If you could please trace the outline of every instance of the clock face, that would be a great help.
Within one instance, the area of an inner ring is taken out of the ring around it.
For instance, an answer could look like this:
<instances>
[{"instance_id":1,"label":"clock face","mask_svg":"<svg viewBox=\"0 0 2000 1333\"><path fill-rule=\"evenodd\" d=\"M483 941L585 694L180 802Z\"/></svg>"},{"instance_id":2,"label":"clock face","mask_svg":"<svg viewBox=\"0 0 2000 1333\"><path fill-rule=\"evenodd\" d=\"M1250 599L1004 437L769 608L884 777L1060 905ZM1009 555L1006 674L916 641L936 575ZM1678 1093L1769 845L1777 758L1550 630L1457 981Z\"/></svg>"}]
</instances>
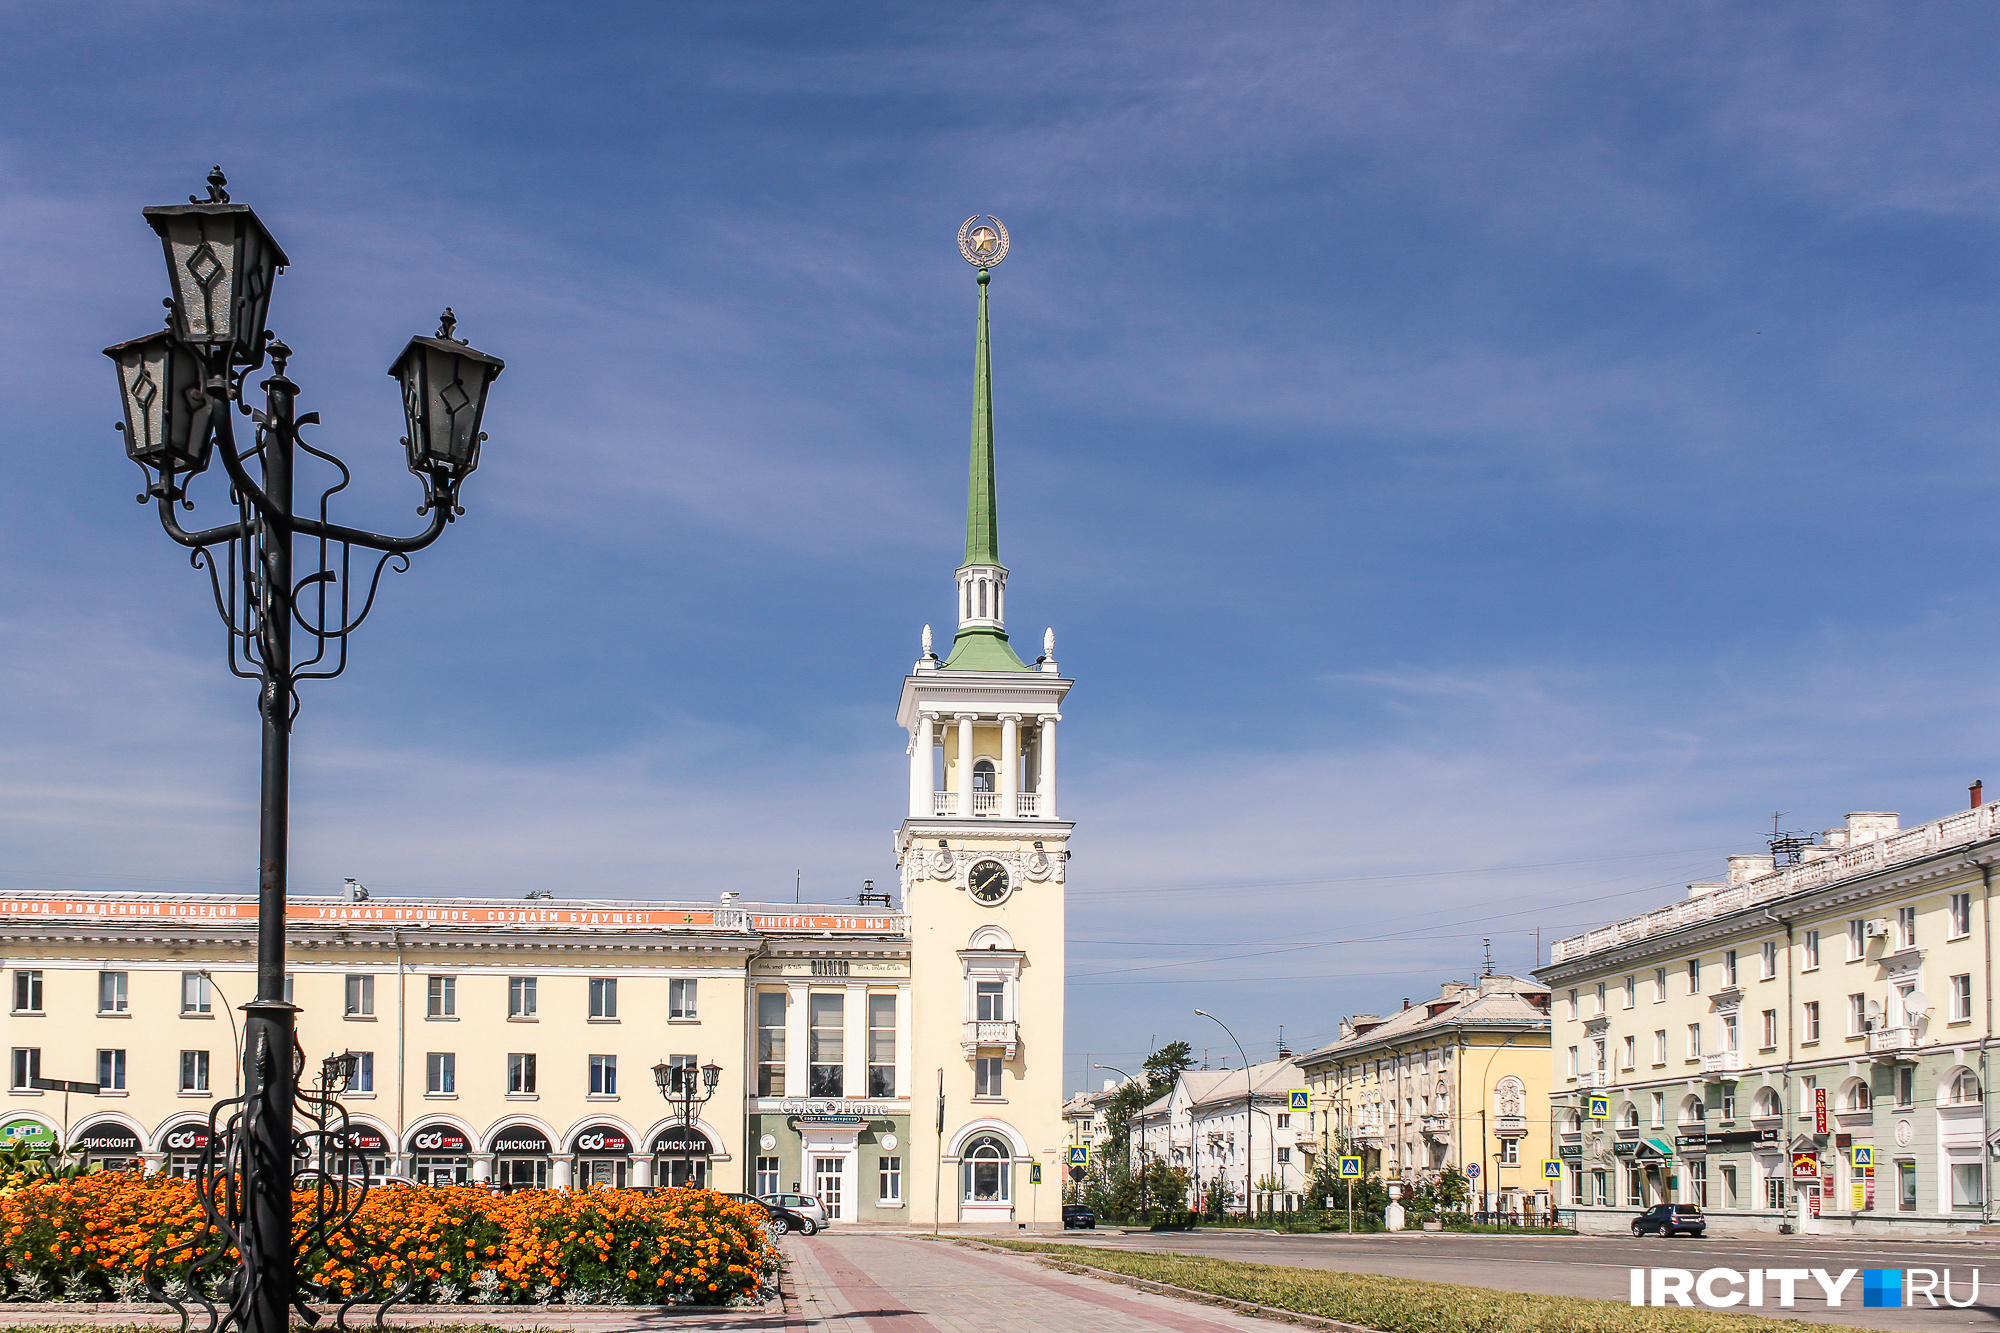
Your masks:
<instances>
[{"instance_id":1,"label":"clock face","mask_svg":"<svg viewBox=\"0 0 2000 1333\"><path fill-rule=\"evenodd\" d=\"M982 860L972 866L968 875L968 890L974 899L988 905L997 904L1006 898L1011 888L1006 868L996 861Z\"/></svg>"}]
</instances>

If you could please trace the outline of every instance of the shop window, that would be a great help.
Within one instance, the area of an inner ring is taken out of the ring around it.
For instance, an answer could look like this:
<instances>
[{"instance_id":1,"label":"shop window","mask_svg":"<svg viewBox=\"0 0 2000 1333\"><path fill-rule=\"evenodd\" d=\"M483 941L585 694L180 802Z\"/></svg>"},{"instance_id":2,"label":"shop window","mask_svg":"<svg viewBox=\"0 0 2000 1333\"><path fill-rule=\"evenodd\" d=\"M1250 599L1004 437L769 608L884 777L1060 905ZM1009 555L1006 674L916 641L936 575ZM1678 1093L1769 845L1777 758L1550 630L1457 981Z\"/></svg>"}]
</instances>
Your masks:
<instances>
[{"instance_id":1,"label":"shop window","mask_svg":"<svg viewBox=\"0 0 2000 1333\"><path fill-rule=\"evenodd\" d=\"M966 1203L1005 1203L1009 1201L1011 1180L1011 1152L1002 1142L992 1136L983 1136L974 1140L961 1156L962 1200Z\"/></svg>"},{"instance_id":2,"label":"shop window","mask_svg":"<svg viewBox=\"0 0 2000 1333\"><path fill-rule=\"evenodd\" d=\"M839 993L813 993L808 996L809 1032L809 1095L816 1097L844 1097L844 995Z\"/></svg>"},{"instance_id":3,"label":"shop window","mask_svg":"<svg viewBox=\"0 0 2000 1333\"><path fill-rule=\"evenodd\" d=\"M1984 1165L1976 1161L1967 1162L1953 1161L1950 1165L1952 1193L1952 1207L1957 1208L1981 1208L1984 1203Z\"/></svg>"},{"instance_id":4,"label":"shop window","mask_svg":"<svg viewBox=\"0 0 2000 1333\"><path fill-rule=\"evenodd\" d=\"M759 1097L785 1096L786 1034L787 996L784 992L764 991L757 994L757 1041L758 1057L757 1090Z\"/></svg>"},{"instance_id":5,"label":"shop window","mask_svg":"<svg viewBox=\"0 0 2000 1333\"><path fill-rule=\"evenodd\" d=\"M900 1156L886 1156L878 1159L878 1202L885 1205L901 1204L902 1161Z\"/></svg>"}]
</instances>

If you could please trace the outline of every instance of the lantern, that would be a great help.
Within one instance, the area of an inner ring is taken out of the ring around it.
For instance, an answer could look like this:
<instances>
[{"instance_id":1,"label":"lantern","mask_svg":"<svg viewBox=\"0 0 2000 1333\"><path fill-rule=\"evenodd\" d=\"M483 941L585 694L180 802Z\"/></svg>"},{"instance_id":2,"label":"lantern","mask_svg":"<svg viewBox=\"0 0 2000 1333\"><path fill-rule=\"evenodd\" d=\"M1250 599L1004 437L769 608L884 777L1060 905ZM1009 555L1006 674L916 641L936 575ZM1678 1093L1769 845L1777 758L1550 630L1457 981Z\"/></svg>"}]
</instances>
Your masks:
<instances>
[{"instance_id":1,"label":"lantern","mask_svg":"<svg viewBox=\"0 0 2000 1333\"><path fill-rule=\"evenodd\" d=\"M408 433L405 439L410 471L420 476L439 476L454 482L475 470L482 436L479 429L488 389L505 364L452 338L456 318L446 309L437 337L413 337L388 372L401 383Z\"/></svg>"},{"instance_id":2,"label":"lantern","mask_svg":"<svg viewBox=\"0 0 2000 1333\"><path fill-rule=\"evenodd\" d=\"M253 368L262 365L265 323L274 275L289 261L249 206L229 202L219 167L209 177L210 201L143 209L144 215L162 240L174 298L173 330L187 344L226 357L231 364Z\"/></svg>"},{"instance_id":3,"label":"lantern","mask_svg":"<svg viewBox=\"0 0 2000 1333\"><path fill-rule=\"evenodd\" d=\"M661 1061L651 1068L658 1088L664 1094L669 1093L672 1089L670 1085L674 1083L673 1068L667 1062Z\"/></svg>"},{"instance_id":4,"label":"lantern","mask_svg":"<svg viewBox=\"0 0 2000 1333\"><path fill-rule=\"evenodd\" d=\"M212 402L203 390L202 368L197 357L165 329L151 335L103 349L116 364L125 418L121 426L129 457L149 468L191 476L204 470L209 460L211 441L210 423Z\"/></svg>"},{"instance_id":5,"label":"lantern","mask_svg":"<svg viewBox=\"0 0 2000 1333\"><path fill-rule=\"evenodd\" d=\"M715 1089L723 1072L720 1066L713 1062L702 1066L701 1073L704 1087L711 1092Z\"/></svg>"}]
</instances>

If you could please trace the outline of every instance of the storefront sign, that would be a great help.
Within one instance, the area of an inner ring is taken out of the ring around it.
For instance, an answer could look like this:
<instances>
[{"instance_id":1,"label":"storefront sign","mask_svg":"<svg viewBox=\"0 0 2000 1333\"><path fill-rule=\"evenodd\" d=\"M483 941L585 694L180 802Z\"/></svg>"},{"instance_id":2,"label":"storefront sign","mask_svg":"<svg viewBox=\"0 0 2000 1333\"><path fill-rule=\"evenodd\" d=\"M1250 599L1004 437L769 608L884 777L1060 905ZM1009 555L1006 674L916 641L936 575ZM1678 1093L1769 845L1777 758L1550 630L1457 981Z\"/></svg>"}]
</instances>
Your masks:
<instances>
[{"instance_id":1,"label":"storefront sign","mask_svg":"<svg viewBox=\"0 0 2000 1333\"><path fill-rule=\"evenodd\" d=\"M1566 1159L1580 1159L1583 1155L1583 1148L1581 1144L1561 1144L1558 1149L1560 1157Z\"/></svg>"},{"instance_id":2,"label":"storefront sign","mask_svg":"<svg viewBox=\"0 0 2000 1333\"><path fill-rule=\"evenodd\" d=\"M184 1125L167 1133L162 1140L165 1149L170 1152L184 1152L195 1151L206 1147L209 1141L206 1125Z\"/></svg>"},{"instance_id":3,"label":"storefront sign","mask_svg":"<svg viewBox=\"0 0 2000 1333\"><path fill-rule=\"evenodd\" d=\"M1828 1117L1828 1094L1826 1088L1814 1088L1814 1099L1815 1134L1824 1134L1829 1132Z\"/></svg>"},{"instance_id":4,"label":"storefront sign","mask_svg":"<svg viewBox=\"0 0 2000 1333\"><path fill-rule=\"evenodd\" d=\"M10 1121L0 1128L0 1141L9 1141L37 1146L53 1145L57 1139L54 1131L37 1120L23 1118Z\"/></svg>"},{"instance_id":5,"label":"storefront sign","mask_svg":"<svg viewBox=\"0 0 2000 1333\"><path fill-rule=\"evenodd\" d=\"M889 1104L882 1102L852 1101L837 1099L782 1101L775 1106L775 1113L800 1116L838 1116L844 1118L860 1116L886 1116L899 1113Z\"/></svg>"},{"instance_id":6,"label":"storefront sign","mask_svg":"<svg viewBox=\"0 0 2000 1333\"><path fill-rule=\"evenodd\" d=\"M1819 1166L1817 1154L1794 1152L1792 1156L1792 1174L1795 1179L1810 1179L1819 1176Z\"/></svg>"},{"instance_id":7,"label":"storefront sign","mask_svg":"<svg viewBox=\"0 0 2000 1333\"><path fill-rule=\"evenodd\" d=\"M676 1126L661 1131L652 1142L652 1153L657 1154L690 1157L707 1157L713 1153L712 1143L700 1130Z\"/></svg>"},{"instance_id":8,"label":"storefront sign","mask_svg":"<svg viewBox=\"0 0 2000 1333\"><path fill-rule=\"evenodd\" d=\"M101 1122L76 1132L70 1147L92 1152L137 1154L142 1148L141 1139L136 1133L114 1122Z\"/></svg>"},{"instance_id":9,"label":"storefront sign","mask_svg":"<svg viewBox=\"0 0 2000 1333\"><path fill-rule=\"evenodd\" d=\"M600 1153L629 1154L631 1150L630 1141L624 1133L609 1126L597 1126L584 1131L575 1140L575 1151L582 1153Z\"/></svg>"},{"instance_id":10,"label":"storefront sign","mask_svg":"<svg viewBox=\"0 0 2000 1333\"><path fill-rule=\"evenodd\" d=\"M1613 1143L1614 1156L1621 1158L1632 1158L1636 1156L1639 1146L1636 1141L1621 1141Z\"/></svg>"},{"instance_id":11,"label":"storefront sign","mask_svg":"<svg viewBox=\"0 0 2000 1333\"><path fill-rule=\"evenodd\" d=\"M414 1151L428 1153L465 1153L469 1151L470 1145L466 1136L458 1130L442 1125L433 1125L418 1131L411 1139L411 1146Z\"/></svg>"},{"instance_id":12,"label":"storefront sign","mask_svg":"<svg viewBox=\"0 0 2000 1333\"><path fill-rule=\"evenodd\" d=\"M358 1126L351 1126L344 1132L335 1135L330 1144L336 1150L372 1152L387 1152L388 1143L384 1135L374 1129Z\"/></svg>"},{"instance_id":13,"label":"storefront sign","mask_svg":"<svg viewBox=\"0 0 2000 1333\"><path fill-rule=\"evenodd\" d=\"M553 1152L553 1146L549 1139L538 1130L527 1126L511 1126L499 1132L493 1141L492 1150L495 1154L548 1156Z\"/></svg>"},{"instance_id":14,"label":"storefront sign","mask_svg":"<svg viewBox=\"0 0 2000 1333\"><path fill-rule=\"evenodd\" d=\"M1709 1138L1706 1132L1701 1130L1697 1130L1675 1135L1675 1146L1685 1149L1706 1149L1709 1144Z\"/></svg>"}]
</instances>

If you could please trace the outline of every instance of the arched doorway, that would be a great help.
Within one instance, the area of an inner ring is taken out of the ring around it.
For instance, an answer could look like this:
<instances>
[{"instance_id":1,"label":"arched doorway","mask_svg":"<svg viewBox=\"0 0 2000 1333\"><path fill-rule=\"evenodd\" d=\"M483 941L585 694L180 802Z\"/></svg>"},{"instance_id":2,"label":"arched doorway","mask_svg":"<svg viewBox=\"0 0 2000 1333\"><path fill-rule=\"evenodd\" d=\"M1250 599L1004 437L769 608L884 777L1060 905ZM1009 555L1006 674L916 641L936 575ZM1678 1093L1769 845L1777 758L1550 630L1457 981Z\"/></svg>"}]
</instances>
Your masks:
<instances>
[{"instance_id":1,"label":"arched doorway","mask_svg":"<svg viewBox=\"0 0 2000 1333\"><path fill-rule=\"evenodd\" d=\"M576 1183L578 1187L595 1186L623 1188L626 1184L632 1141L625 1131L614 1126L599 1124L585 1129L575 1137L574 1146L577 1157Z\"/></svg>"},{"instance_id":2,"label":"arched doorway","mask_svg":"<svg viewBox=\"0 0 2000 1333\"><path fill-rule=\"evenodd\" d=\"M206 1121L181 1123L163 1132L159 1138L160 1149L165 1154L164 1169L168 1175L178 1178L191 1178L199 1173L203 1151L210 1141Z\"/></svg>"},{"instance_id":3,"label":"arched doorway","mask_svg":"<svg viewBox=\"0 0 2000 1333\"><path fill-rule=\"evenodd\" d=\"M1012 1208L1012 1149L999 1135L985 1133L972 1137L960 1151L960 1185L961 1215L965 1217L1010 1215Z\"/></svg>"},{"instance_id":4,"label":"arched doorway","mask_svg":"<svg viewBox=\"0 0 2000 1333\"><path fill-rule=\"evenodd\" d=\"M105 1170L142 1170L142 1140L137 1132L116 1121L101 1120L74 1132L70 1146L73 1151L81 1152L85 1165Z\"/></svg>"},{"instance_id":5,"label":"arched doorway","mask_svg":"<svg viewBox=\"0 0 2000 1333\"><path fill-rule=\"evenodd\" d=\"M710 1160L714 1152L713 1143L699 1127L678 1125L659 1131L650 1148L655 1161L653 1180L659 1185L709 1187Z\"/></svg>"},{"instance_id":6,"label":"arched doorway","mask_svg":"<svg viewBox=\"0 0 2000 1333\"><path fill-rule=\"evenodd\" d=\"M411 1136L412 1174L417 1183L428 1185L468 1184L471 1170L470 1141L466 1134L449 1124L433 1123L419 1129Z\"/></svg>"},{"instance_id":7,"label":"arched doorway","mask_svg":"<svg viewBox=\"0 0 2000 1333\"><path fill-rule=\"evenodd\" d=\"M490 1150L494 1155L494 1181L505 1191L524 1188L541 1189L549 1186L553 1143L542 1131L532 1126L515 1124L498 1131L493 1137Z\"/></svg>"}]
</instances>

